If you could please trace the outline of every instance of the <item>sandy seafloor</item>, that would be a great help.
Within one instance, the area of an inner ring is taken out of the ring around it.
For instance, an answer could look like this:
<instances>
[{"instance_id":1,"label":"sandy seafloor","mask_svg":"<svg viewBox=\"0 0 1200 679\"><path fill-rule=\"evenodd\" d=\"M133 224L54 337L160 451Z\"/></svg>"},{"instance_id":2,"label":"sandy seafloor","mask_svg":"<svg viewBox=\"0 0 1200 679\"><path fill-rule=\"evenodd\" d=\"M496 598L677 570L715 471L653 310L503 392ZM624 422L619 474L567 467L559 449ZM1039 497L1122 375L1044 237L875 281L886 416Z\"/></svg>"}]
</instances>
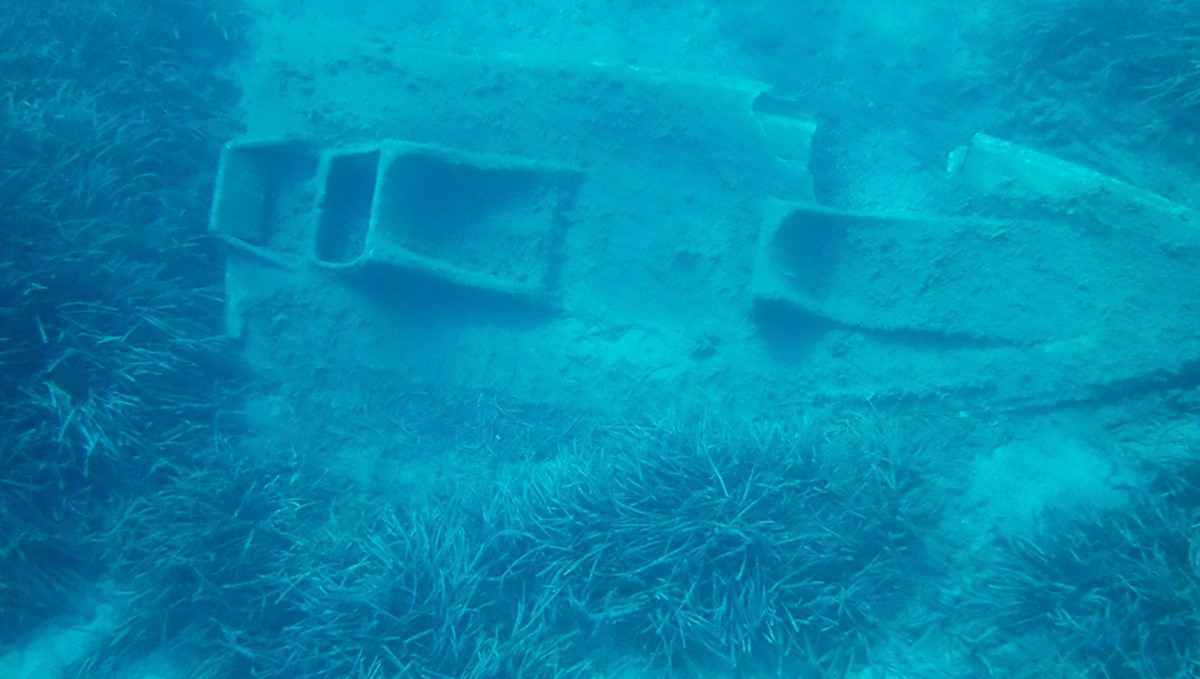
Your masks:
<instances>
[{"instance_id":1,"label":"sandy seafloor","mask_svg":"<svg viewBox=\"0 0 1200 679\"><path fill-rule=\"evenodd\" d=\"M528 166L549 185L565 175L571 204L551 218L532 206L530 223L550 249L505 261L510 241L402 243L422 257L421 281L389 281L368 292L311 263L312 234L294 230L253 245L283 256L285 267L233 252L228 277L229 323L262 380L248 407L262 445L301 448L368 494L413 494L507 472L489 462L425 452L396 412L406 395L448 388L478 395L483 419L511 406L554 408L598 418L708 418L747 423L799 418L839 421L861 414L921 423L945 434L936 460L952 510L943 531L964 547L952 558L966 565L991 537L1025 535L1046 507L1083 511L1118 506L1142 483L1143 463L1196 451L1200 236L1172 224L1151 234L1090 231L1052 205L1048 216L972 198L946 168L951 156L980 132L1075 164L1087 181L1115 180L1181 206L1200 204L1190 139L1164 143L1138 106L1116 103L1109 109L1016 88L1015 49L1003 46L1003 3L853 3L553 2L258 0L262 14L255 48L236 73L245 91L246 140L304 140L313 156L398 142L445 150L466 163ZM105 625L104 614L83 626L51 631L0 661L4 677L52 677L89 647L89 630ZM799 227L799 245L783 246L763 236L791 209L855 223L862 215L885 220L833 253L795 254L829 244ZM764 143L746 106L758 91L779 98L787 120L812 122L811 146L792 157ZM947 663L947 676L961 676L954 654L929 641L912 665ZM301 223L320 201L300 188L281 220ZM424 451L410 459L396 459L397 440ZM878 669L858 676L918 676ZM1153 211L1132 229L1155 228Z\"/></svg>"}]
</instances>

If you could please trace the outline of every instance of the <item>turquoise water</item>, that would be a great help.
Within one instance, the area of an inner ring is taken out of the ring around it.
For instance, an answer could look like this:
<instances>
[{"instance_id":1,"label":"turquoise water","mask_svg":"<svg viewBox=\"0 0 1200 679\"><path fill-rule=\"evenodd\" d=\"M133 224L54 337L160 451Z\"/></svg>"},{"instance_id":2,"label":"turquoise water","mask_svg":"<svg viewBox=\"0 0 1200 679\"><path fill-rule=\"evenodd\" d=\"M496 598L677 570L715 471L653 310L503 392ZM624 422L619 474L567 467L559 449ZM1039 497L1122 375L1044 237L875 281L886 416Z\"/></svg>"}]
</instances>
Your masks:
<instances>
[{"instance_id":1,"label":"turquoise water","mask_svg":"<svg viewBox=\"0 0 1200 679\"><path fill-rule=\"evenodd\" d=\"M0 23L0 253L0 393L0 675L7 677L1200 677L1200 423L1196 420L1200 240L1195 156L1198 10L1183 2L853 3L493 3L468 0L347 6L325 0L18 2Z\"/></svg>"}]
</instances>

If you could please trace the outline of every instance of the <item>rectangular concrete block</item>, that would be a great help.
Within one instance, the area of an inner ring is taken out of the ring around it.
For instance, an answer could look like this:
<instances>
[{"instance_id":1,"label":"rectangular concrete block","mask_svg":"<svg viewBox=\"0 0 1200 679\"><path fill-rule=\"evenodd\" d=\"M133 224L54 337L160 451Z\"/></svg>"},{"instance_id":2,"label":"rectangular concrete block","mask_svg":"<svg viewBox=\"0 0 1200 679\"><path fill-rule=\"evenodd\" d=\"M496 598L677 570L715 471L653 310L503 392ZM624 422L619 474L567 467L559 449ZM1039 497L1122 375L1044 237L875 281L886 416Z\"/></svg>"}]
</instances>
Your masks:
<instances>
[{"instance_id":1,"label":"rectangular concrete block","mask_svg":"<svg viewBox=\"0 0 1200 679\"><path fill-rule=\"evenodd\" d=\"M1029 148L982 134L975 134L968 146L957 149L949 156L948 169L952 179L965 191L989 197L1007 207L1015 217L1037 212L1069 219L1083 226L1116 227L1144 224L1168 229L1175 224L1186 224L1200 229L1200 212L1113 177Z\"/></svg>"}]
</instances>

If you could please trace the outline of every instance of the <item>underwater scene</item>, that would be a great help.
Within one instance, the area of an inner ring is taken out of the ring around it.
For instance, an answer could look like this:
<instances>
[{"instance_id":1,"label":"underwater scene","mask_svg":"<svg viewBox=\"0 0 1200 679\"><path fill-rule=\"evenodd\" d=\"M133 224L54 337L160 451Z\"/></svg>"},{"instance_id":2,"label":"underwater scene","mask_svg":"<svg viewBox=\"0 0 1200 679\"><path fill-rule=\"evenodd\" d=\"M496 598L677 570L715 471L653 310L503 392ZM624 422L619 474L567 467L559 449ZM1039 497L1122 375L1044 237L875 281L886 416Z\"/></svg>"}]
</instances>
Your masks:
<instances>
[{"instance_id":1,"label":"underwater scene","mask_svg":"<svg viewBox=\"0 0 1200 679\"><path fill-rule=\"evenodd\" d=\"M1189 0L846 0L7 0L0 28L0 679L493 678L909 679L1200 678L1200 4Z\"/></svg>"}]
</instances>

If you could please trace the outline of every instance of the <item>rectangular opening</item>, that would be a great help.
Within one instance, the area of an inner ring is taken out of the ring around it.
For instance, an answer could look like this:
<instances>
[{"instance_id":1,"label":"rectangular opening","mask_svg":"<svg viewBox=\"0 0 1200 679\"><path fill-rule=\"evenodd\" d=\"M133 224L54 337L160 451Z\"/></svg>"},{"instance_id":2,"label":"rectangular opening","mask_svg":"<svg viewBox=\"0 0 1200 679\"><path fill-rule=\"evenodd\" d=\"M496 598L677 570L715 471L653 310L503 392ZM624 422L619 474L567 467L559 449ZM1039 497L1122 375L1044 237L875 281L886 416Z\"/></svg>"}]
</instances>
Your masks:
<instances>
[{"instance_id":1,"label":"rectangular opening","mask_svg":"<svg viewBox=\"0 0 1200 679\"><path fill-rule=\"evenodd\" d=\"M306 143L293 141L275 142L245 142L230 144L223 153L210 227L212 231L235 238L251 245L267 248L272 246L281 220L295 202L305 199L305 186L316 176L319 155Z\"/></svg>"},{"instance_id":2,"label":"rectangular opening","mask_svg":"<svg viewBox=\"0 0 1200 679\"><path fill-rule=\"evenodd\" d=\"M561 196L560 174L540 168L497 164L493 161L418 150L396 153L383 166L371 248L403 252L463 271L486 276L511 285L538 287L544 284L549 261L554 255Z\"/></svg>"},{"instance_id":3,"label":"rectangular opening","mask_svg":"<svg viewBox=\"0 0 1200 679\"><path fill-rule=\"evenodd\" d=\"M319 261L332 264L346 264L354 262L363 256L371 218L380 154L379 150L333 154L328 161L316 242L316 256Z\"/></svg>"}]
</instances>

